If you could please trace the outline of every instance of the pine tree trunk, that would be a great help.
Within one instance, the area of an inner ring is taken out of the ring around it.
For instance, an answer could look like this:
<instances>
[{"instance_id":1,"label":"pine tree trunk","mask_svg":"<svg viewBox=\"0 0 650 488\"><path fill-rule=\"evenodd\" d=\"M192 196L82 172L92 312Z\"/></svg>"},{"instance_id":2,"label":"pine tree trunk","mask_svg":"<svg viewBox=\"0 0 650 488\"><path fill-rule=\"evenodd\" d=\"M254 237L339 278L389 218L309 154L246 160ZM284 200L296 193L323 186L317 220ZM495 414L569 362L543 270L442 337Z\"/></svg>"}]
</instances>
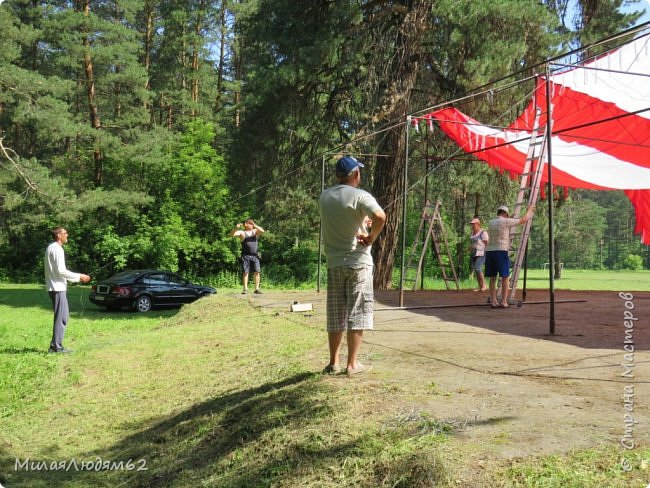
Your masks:
<instances>
[{"instance_id":1,"label":"pine tree trunk","mask_svg":"<svg viewBox=\"0 0 650 488\"><path fill-rule=\"evenodd\" d=\"M219 28L220 35L219 44L219 58L217 68L217 82L216 89L215 112L219 112L222 106L222 98L225 58L225 45L227 40L226 35L227 29L228 27L226 23L226 1L224 0L221 3L220 21Z\"/></svg>"},{"instance_id":2,"label":"pine tree trunk","mask_svg":"<svg viewBox=\"0 0 650 488\"><path fill-rule=\"evenodd\" d=\"M403 179L405 168L404 125L393 131L385 140L385 146L378 151L381 154L396 154L397 158L379 157L374 172L374 179L373 192L379 203L385 211L387 216L386 226L375 242L372 249L375 266L374 283L375 288L382 290L391 288L392 274L398 242L399 230L401 219Z\"/></svg>"},{"instance_id":3,"label":"pine tree trunk","mask_svg":"<svg viewBox=\"0 0 650 488\"><path fill-rule=\"evenodd\" d=\"M196 105L199 100L199 90L200 86L199 77L199 58L201 31L203 27L203 18L202 16L206 9L205 0L200 0L196 14L197 18L194 27L194 37L192 41L191 81L191 99L193 103L191 111L192 118L196 116Z\"/></svg>"},{"instance_id":4,"label":"pine tree trunk","mask_svg":"<svg viewBox=\"0 0 650 488\"><path fill-rule=\"evenodd\" d=\"M405 144L406 116L410 107L411 94L416 83L419 66L420 39L427 26L427 15L430 4L425 0L414 0L404 18L396 42L395 62L387 72L392 75L385 93L384 102L377 116L378 120L405 121L388 134L379 145L378 154L391 154L395 157L378 157L374 175L373 193L386 212L387 220L385 228L373 246L373 256L375 263L374 287L379 290L390 289L392 282L392 275L397 248L399 244L399 230L402 219L402 192L407 148Z\"/></svg>"},{"instance_id":5,"label":"pine tree trunk","mask_svg":"<svg viewBox=\"0 0 650 488\"><path fill-rule=\"evenodd\" d=\"M145 91L151 91L151 53L153 46L153 31L154 11L152 2L146 2L145 7L145 19L144 46L144 55L143 64L147 75L145 83ZM143 103L146 109L150 109L149 103L146 98ZM154 115L152 110L150 114L150 119L154 122Z\"/></svg>"},{"instance_id":6,"label":"pine tree trunk","mask_svg":"<svg viewBox=\"0 0 650 488\"><path fill-rule=\"evenodd\" d=\"M82 37L83 51L83 63L86 81L86 92L91 126L98 131L101 127L101 122L95 97L95 89L94 70L90 42L87 32L84 32ZM101 186L103 182L103 156L100 148L96 146L93 151L94 167L94 181L97 186ZM89 17L90 13L90 0L84 0L77 4L78 11L82 12L85 17Z\"/></svg>"},{"instance_id":7,"label":"pine tree trunk","mask_svg":"<svg viewBox=\"0 0 650 488\"><path fill-rule=\"evenodd\" d=\"M234 91L234 124L237 129L239 129L241 125L242 97L241 91L242 87L241 83L244 77L244 67L243 56L241 47L235 49L233 53L234 81L237 85ZM239 43L237 25L232 29L235 34L235 38L233 42L235 45Z\"/></svg>"}]
</instances>

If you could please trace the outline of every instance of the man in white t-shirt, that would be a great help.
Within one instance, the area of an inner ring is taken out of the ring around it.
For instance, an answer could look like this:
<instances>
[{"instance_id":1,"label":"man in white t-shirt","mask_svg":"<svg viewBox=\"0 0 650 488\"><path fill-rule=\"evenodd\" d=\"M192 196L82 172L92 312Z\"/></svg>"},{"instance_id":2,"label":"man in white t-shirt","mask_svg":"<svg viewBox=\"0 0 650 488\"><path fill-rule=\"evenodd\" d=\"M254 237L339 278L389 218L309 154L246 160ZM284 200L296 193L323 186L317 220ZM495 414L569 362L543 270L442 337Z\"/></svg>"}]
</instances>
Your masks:
<instances>
[{"instance_id":1,"label":"man in white t-shirt","mask_svg":"<svg viewBox=\"0 0 650 488\"><path fill-rule=\"evenodd\" d=\"M361 344L364 330L372 330L374 298L373 281L373 260L370 252L371 246L382 230L386 221L386 214L371 194L358 188L361 180L360 170L364 165L351 156L344 156L338 160L336 167L337 184L323 191L319 201L324 248L327 259L328 273L327 298L327 325L330 360L322 373L333 374L340 372L339 353L344 331L346 332L348 352L346 374L350 376L370 370L370 365L359 364L357 357ZM368 230L365 217L370 217L372 224Z\"/></svg>"},{"instance_id":2,"label":"man in white t-shirt","mask_svg":"<svg viewBox=\"0 0 650 488\"><path fill-rule=\"evenodd\" d=\"M496 308L500 305L497 300L496 281L497 273L501 277L502 281L501 291L502 297L501 308L508 308L509 304L507 299L509 286L510 263L508 253L510 246L510 232L513 227L523 224L531 218L535 210L534 206L529 207L527 212L522 218L509 218L509 210L507 206L500 206L497 210L497 217L489 222L488 227L488 231L490 238L486 251L485 276L490 278L489 289L490 287L490 301L492 308Z\"/></svg>"},{"instance_id":3,"label":"man in white t-shirt","mask_svg":"<svg viewBox=\"0 0 650 488\"><path fill-rule=\"evenodd\" d=\"M69 308L67 298L67 282L79 282L86 283L90 281L90 276L70 271L66 268L64 251L63 246L68 242L68 233L64 227L57 227L51 230L53 241L46 250L44 264L45 281L54 310L53 333L49 349L49 353L68 353L72 351L63 347L63 342L65 331L69 317Z\"/></svg>"}]
</instances>

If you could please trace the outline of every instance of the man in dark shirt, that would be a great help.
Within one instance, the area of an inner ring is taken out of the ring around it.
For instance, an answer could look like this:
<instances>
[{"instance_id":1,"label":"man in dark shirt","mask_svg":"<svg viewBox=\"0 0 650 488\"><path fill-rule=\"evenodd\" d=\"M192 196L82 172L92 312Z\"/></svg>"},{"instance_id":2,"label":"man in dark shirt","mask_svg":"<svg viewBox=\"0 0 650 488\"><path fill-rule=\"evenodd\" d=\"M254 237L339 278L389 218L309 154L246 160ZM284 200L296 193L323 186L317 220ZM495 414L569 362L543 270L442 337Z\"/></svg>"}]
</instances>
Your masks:
<instances>
[{"instance_id":1,"label":"man in dark shirt","mask_svg":"<svg viewBox=\"0 0 650 488\"><path fill-rule=\"evenodd\" d=\"M242 277L243 289L242 294L248 294L248 283L250 270L252 269L254 274L255 288L254 293L261 294L260 287L260 273L261 269L258 250L258 236L266 231L256 224L252 218L248 218L244 224L238 223L235 228L231 232L230 236L239 238L242 246L241 250L242 268L243 273Z\"/></svg>"}]
</instances>

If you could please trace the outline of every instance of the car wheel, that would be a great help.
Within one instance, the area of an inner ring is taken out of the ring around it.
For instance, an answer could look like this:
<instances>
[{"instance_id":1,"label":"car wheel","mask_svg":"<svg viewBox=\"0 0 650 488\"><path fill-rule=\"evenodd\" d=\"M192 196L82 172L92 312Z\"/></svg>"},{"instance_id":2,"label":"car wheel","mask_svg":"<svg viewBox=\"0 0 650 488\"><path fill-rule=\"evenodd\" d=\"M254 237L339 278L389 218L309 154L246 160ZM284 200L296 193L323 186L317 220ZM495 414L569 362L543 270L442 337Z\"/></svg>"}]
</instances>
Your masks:
<instances>
[{"instance_id":1,"label":"car wheel","mask_svg":"<svg viewBox=\"0 0 650 488\"><path fill-rule=\"evenodd\" d=\"M152 309L152 302L151 298L147 295L141 295L135 300L134 305L135 310L139 312L146 312Z\"/></svg>"}]
</instances>

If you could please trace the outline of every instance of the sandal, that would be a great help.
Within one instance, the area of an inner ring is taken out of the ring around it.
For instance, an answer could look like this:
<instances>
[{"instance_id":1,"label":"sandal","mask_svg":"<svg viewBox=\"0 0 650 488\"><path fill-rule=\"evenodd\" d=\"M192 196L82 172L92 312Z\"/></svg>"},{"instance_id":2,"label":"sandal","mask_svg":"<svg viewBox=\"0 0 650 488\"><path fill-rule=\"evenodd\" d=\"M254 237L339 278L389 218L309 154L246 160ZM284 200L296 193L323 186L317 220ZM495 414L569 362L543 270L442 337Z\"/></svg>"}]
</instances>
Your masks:
<instances>
[{"instance_id":1,"label":"sandal","mask_svg":"<svg viewBox=\"0 0 650 488\"><path fill-rule=\"evenodd\" d=\"M339 365L335 365L329 364L322 370L322 374L328 374L333 375L338 374L342 371Z\"/></svg>"},{"instance_id":2,"label":"sandal","mask_svg":"<svg viewBox=\"0 0 650 488\"><path fill-rule=\"evenodd\" d=\"M372 365L364 365L362 364L357 362L357 368L349 368L351 367L346 368L346 373L348 377L352 377L353 375L363 373L371 370L372 369Z\"/></svg>"}]
</instances>

